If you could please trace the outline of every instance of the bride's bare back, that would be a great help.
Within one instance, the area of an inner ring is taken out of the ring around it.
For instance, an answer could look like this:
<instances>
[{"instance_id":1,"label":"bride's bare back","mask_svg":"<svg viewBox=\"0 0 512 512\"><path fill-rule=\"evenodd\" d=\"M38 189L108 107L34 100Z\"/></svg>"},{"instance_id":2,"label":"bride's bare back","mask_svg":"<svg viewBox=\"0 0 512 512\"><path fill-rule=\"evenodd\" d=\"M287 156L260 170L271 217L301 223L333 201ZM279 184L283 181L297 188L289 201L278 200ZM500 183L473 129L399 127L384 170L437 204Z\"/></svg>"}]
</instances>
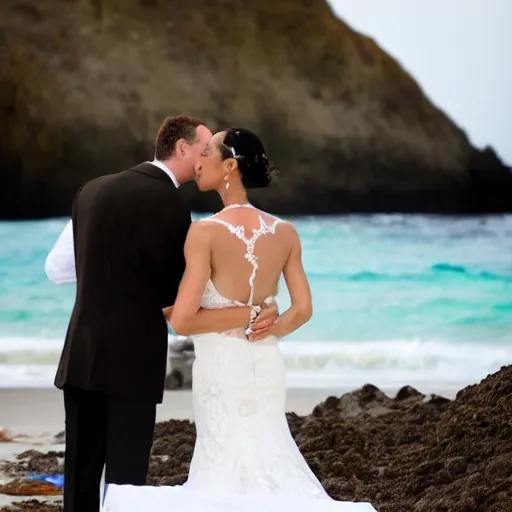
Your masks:
<instances>
[{"instance_id":1,"label":"bride's bare back","mask_svg":"<svg viewBox=\"0 0 512 512\"><path fill-rule=\"evenodd\" d=\"M249 206L227 210L203 220L207 224L211 234L211 273L210 278L217 291L224 297L245 304L261 304L267 297L276 295L278 282L292 249L294 232L293 228L290 224Z\"/></svg>"},{"instance_id":2,"label":"bride's bare back","mask_svg":"<svg viewBox=\"0 0 512 512\"><path fill-rule=\"evenodd\" d=\"M280 220L249 205L233 205L216 215L192 224L185 245L186 268L172 312L167 313L176 334L191 335L209 332L221 332L240 327L247 327L249 322L249 308L231 306L261 305L266 298L275 295L279 278L283 273L291 299L291 307L279 317L277 322L251 335L251 339L260 339L265 334L272 334L279 337L289 334L309 320L312 312L311 293L302 263L300 239L293 225ZM223 312L212 315L202 307L203 300L212 284L218 294L231 305L219 306Z\"/></svg>"}]
</instances>

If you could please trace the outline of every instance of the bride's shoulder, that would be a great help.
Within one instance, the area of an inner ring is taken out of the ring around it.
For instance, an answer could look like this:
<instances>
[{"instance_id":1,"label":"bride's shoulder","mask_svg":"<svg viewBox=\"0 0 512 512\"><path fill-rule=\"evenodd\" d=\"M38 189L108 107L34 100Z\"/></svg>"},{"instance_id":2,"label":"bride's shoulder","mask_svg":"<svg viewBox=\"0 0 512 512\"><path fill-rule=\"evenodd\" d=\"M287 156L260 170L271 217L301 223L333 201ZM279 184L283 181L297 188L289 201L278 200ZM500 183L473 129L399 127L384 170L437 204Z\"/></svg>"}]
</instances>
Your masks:
<instances>
[{"instance_id":1,"label":"bride's shoulder","mask_svg":"<svg viewBox=\"0 0 512 512\"><path fill-rule=\"evenodd\" d=\"M267 226L272 226L276 227L281 226L283 230L292 231L296 230L293 223L287 220L281 218L275 215L259 209L259 214L263 221Z\"/></svg>"},{"instance_id":2,"label":"bride's shoulder","mask_svg":"<svg viewBox=\"0 0 512 512\"><path fill-rule=\"evenodd\" d=\"M291 225L291 222L290 222L275 215L270 213L263 210L258 210L260 217L267 223L273 224L271 223L286 225Z\"/></svg>"},{"instance_id":3,"label":"bride's shoulder","mask_svg":"<svg viewBox=\"0 0 512 512\"><path fill-rule=\"evenodd\" d=\"M209 230L211 227L224 222L216 217L216 215L209 215L211 216L204 217L194 221L191 223L191 227L198 230Z\"/></svg>"},{"instance_id":4,"label":"bride's shoulder","mask_svg":"<svg viewBox=\"0 0 512 512\"><path fill-rule=\"evenodd\" d=\"M261 212L266 216L266 220L277 225L286 226L287 226L289 230L294 228L294 224L291 222L287 220L281 218L277 216L266 212Z\"/></svg>"},{"instance_id":5,"label":"bride's shoulder","mask_svg":"<svg viewBox=\"0 0 512 512\"><path fill-rule=\"evenodd\" d=\"M293 237L298 236L298 232L295 225L290 221L281 219L278 219L278 225L282 225L282 230L287 233L288 236L292 236Z\"/></svg>"},{"instance_id":6,"label":"bride's shoulder","mask_svg":"<svg viewBox=\"0 0 512 512\"><path fill-rule=\"evenodd\" d=\"M264 221L267 226L271 231L282 239L287 240L291 243L293 243L293 240L299 237L298 232L295 226L292 222L270 214L266 214Z\"/></svg>"},{"instance_id":7,"label":"bride's shoulder","mask_svg":"<svg viewBox=\"0 0 512 512\"><path fill-rule=\"evenodd\" d=\"M212 223L208 222L202 222L207 219L200 219L191 223L188 231L187 238L201 238L206 239L206 236L210 229Z\"/></svg>"}]
</instances>

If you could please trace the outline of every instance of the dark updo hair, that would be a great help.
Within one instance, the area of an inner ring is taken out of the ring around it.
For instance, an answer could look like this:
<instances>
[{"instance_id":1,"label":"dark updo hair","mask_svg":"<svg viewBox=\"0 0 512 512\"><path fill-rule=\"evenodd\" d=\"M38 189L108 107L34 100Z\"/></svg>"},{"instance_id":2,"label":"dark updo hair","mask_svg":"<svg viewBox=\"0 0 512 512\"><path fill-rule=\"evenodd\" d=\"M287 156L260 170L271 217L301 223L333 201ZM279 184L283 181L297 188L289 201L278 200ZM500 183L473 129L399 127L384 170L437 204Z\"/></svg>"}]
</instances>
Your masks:
<instances>
[{"instance_id":1,"label":"dark updo hair","mask_svg":"<svg viewBox=\"0 0 512 512\"><path fill-rule=\"evenodd\" d=\"M237 159L238 166L241 176L242 182L245 188L262 188L268 186L272 180L273 176L277 174L277 170L267 157L264 146L258 136L248 130L240 128L230 128L226 130L226 135L223 144L221 144L220 149L222 160L233 158Z\"/></svg>"}]
</instances>

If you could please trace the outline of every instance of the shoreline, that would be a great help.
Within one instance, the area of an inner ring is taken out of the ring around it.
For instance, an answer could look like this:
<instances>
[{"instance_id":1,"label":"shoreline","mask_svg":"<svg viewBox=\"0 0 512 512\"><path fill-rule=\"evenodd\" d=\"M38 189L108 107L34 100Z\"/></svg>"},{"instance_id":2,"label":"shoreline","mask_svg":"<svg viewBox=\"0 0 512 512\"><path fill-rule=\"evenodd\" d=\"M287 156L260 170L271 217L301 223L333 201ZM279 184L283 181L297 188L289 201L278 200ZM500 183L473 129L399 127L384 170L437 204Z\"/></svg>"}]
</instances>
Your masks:
<instances>
[{"instance_id":1,"label":"shoreline","mask_svg":"<svg viewBox=\"0 0 512 512\"><path fill-rule=\"evenodd\" d=\"M40 439L51 438L63 430L65 417L63 403L62 392L54 388L0 388L0 427L8 430L14 438L29 439L36 441ZM310 388L288 387L285 412L293 412L301 416L310 414L316 405L324 401L330 396L339 397L358 388L357 386L339 386L331 388L327 387ZM188 389L164 391L163 403L157 406L157 416L156 421L160 422L172 419L193 421L194 417L193 412L192 391ZM452 386L443 386L442 384L431 389L417 388L424 394L435 394L452 400L460 389L455 390ZM390 397L394 397L400 387L381 387L380 389Z\"/></svg>"}]
</instances>

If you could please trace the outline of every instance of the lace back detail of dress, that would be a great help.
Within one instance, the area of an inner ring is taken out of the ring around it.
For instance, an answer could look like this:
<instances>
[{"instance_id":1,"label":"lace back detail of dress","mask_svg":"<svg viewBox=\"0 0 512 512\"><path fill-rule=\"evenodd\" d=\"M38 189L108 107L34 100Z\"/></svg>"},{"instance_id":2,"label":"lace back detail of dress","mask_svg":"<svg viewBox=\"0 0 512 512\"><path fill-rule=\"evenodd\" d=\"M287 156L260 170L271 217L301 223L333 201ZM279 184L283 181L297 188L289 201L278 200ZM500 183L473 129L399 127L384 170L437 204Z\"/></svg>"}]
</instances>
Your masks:
<instances>
[{"instance_id":1,"label":"lace back detail of dress","mask_svg":"<svg viewBox=\"0 0 512 512\"><path fill-rule=\"evenodd\" d=\"M271 234L275 234L276 225L281 221L277 217L271 225L267 225L261 215L259 215L260 227L252 230L253 233L251 238L247 238L245 231L245 227L241 225L234 225L221 219L218 219L213 217L202 219L202 221L215 222L224 226L234 235L246 245L246 250L245 257L251 264L253 268L252 272L249 278L250 294L248 303L243 305L253 306L255 287L255 280L258 268L258 258L254 253L257 240L263 235ZM210 288L215 288L211 280L208 284Z\"/></svg>"}]
</instances>

